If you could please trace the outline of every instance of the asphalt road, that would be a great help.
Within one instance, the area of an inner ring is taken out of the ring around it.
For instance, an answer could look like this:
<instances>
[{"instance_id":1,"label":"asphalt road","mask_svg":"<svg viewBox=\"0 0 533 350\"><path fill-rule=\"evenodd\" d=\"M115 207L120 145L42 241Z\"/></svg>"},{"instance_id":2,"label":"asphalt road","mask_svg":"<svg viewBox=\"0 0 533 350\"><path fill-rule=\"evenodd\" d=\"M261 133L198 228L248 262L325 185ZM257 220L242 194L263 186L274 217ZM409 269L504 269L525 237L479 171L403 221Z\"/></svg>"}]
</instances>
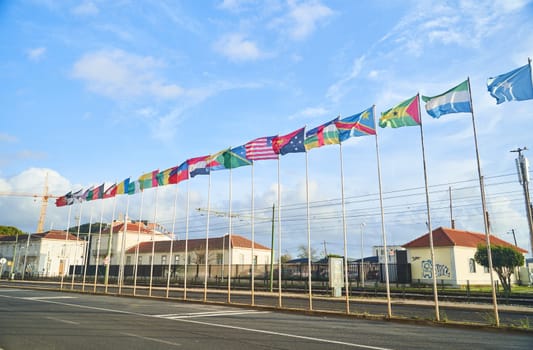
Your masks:
<instances>
[{"instance_id":1,"label":"asphalt road","mask_svg":"<svg viewBox=\"0 0 533 350\"><path fill-rule=\"evenodd\" d=\"M514 333L497 330L473 330L364 320L342 317L321 317L259 310L250 308L150 299L79 294L9 288L0 288L0 348L4 350L19 349L114 349L214 349L218 350L233 349L346 349L350 348L371 349L521 349L530 348L533 336L523 333Z\"/></svg>"}]
</instances>

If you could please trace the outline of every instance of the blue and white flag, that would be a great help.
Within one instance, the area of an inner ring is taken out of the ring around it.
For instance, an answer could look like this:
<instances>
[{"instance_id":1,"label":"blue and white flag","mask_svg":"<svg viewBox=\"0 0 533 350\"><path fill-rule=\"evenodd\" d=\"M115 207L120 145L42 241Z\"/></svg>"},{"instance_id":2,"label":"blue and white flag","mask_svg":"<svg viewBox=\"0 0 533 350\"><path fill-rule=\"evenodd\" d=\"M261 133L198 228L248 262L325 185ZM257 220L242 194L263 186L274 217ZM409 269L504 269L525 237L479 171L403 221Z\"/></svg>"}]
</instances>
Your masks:
<instances>
[{"instance_id":1,"label":"blue and white flag","mask_svg":"<svg viewBox=\"0 0 533 350\"><path fill-rule=\"evenodd\" d=\"M533 99L533 85L531 73L531 67L529 63L528 64L512 71L498 76L489 78L487 82L488 91L497 100L497 104L507 101L517 100L518 101Z\"/></svg>"},{"instance_id":2,"label":"blue and white flag","mask_svg":"<svg viewBox=\"0 0 533 350\"><path fill-rule=\"evenodd\" d=\"M422 96L422 98L426 103L425 107L428 114L434 118L438 118L442 115L446 114L455 113L472 112L468 82L466 79L464 82L440 95L434 96L432 97Z\"/></svg>"}]
</instances>

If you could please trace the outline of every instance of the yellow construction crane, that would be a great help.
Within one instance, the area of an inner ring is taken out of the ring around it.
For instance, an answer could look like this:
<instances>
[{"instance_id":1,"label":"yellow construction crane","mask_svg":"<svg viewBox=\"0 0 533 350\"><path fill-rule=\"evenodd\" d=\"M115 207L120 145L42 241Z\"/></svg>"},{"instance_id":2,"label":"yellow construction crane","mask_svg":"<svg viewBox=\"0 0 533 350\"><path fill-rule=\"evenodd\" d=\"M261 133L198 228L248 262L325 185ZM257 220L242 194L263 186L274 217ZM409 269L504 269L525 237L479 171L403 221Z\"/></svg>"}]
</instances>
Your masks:
<instances>
[{"instance_id":1,"label":"yellow construction crane","mask_svg":"<svg viewBox=\"0 0 533 350\"><path fill-rule=\"evenodd\" d=\"M36 233L40 233L44 231L44 224L46 216L46 212L49 199L58 198L60 196L50 195L48 192L48 173L45 178L44 190L42 194L38 194L15 192L0 192L0 196L19 197L32 197L36 199L41 197L41 205L39 219L37 227Z\"/></svg>"}]
</instances>

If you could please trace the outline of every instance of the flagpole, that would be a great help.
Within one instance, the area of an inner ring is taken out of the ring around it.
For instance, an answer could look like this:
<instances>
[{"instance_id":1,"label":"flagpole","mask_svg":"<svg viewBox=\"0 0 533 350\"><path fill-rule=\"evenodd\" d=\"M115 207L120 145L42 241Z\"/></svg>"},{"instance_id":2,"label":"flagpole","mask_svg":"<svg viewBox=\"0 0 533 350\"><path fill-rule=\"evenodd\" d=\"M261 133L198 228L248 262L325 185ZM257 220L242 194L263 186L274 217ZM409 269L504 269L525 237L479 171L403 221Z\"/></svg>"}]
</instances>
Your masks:
<instances>
[{"instance_id":1,"label":"flagpole","mask_svg":"<svg viewBox=\"0 0 533 350\"><path fill-rule=\"evenodd\" d=\"M494 316L495 320L495 326L499 326L499 316L495 286L494 282L493 269L492 256L490 244L490 237L488 221L487 215L486 202L483 178L481 170L480 160L477 137L474 113L471 91L470 86L470 81L469 77L467 78L468 84L470 102L472 122L476 156L478 175L479 177L481 200L483 214L485 235L487 247L487 253L489 268L489 272L491 284L492 295Z\"/></svg>"},{"instance_id":2,"label":"flagpole","mask_svg":"<svg viewBox=\"0 0 533 350\"><path fill-rule=\"evenodd\" d=\"M187 195L186 218L185 241L185 250L184 255L185 253L184 260L185 260L184 267L184 284L183 299L186 300L187 298L187 286L188 264L188 248L189 226L189 217L190 211L189 213L190 205L190 181L187 181Z\"/></svg>"},{"instance_id":3,"label":"flagpole","mask_svg":"<svg viewBox=\"0 0 533 350\"><path fill-rule=\"evenodd\" d=\"M96 293L97 287L97 279L98 275L99 259L101 242L102 228L103 217L104 209L104 202L102 198L101 203L101 212L99 230L96 255L95 267L95 271L93 288L93 292Z\"/></svg>"},{"instance_id":4,"label":"flagpole","mask_svg":"<svg viewBox=\"0 0 533 350\"><path fill-rule=\"evenodd\" d=\"M135 297L136 293L136 289L138 272L139 252L140 239L141 229L141 224L143 224L142 220L142 216L144 197L144 192L145 191L141 190L141 199L139 216L138 227L137 242L135 252L134 273L133 294ZM135 187L135 182L134 185Z\"/></svg>"},{"instance_id":5,"label":"flagpole","mask_svg":"<svg viewBox=\"0 0 533 350\"><path fill-rule=\"evenodd\" d=\"M251 168L251 238L252 242L251 251L251 305L254 306L255 304L255 296L254 292L255 286L255 263L254 258L255 250L254 252L255 244L255 212L254 189L254 164L252 161Z\"/></svg>"},{"instance_id":6,"label":"flagpole","mask_svg":"<svg viewBox=\"0 0 533 350\"><path fill-rule=\"evenodd\" d=\"M167 279L166 294L166 298L169 298L170 278L171 276L171 264L173 253L173 244L175 237L175 231L176 215L176 211L178 195L178 184L176 184L175 195L173 207L173 212L172 233L172 238L170 244L169 259L168 268Z\"/></svg>"},{"instance_id":7,"label":"flagpole","mask_svg":"<svg viewBox=\"0 0 533 350\"><path fill-rule=\"evenodd\" d=\"M281 244L282 246L281 239L282 235L281 220L281 194L280 171L280 158L278 154L277 175L277 191L278 213L278 307L281 308L282 306L282 272L281 249Z\"/></svg>"},{"instance_id":8,"label":"flagpole","mask_svg":"<svg viewBox=\"0 0 533 350\"><path fill-rule=\"evenodd\" d=\"M418 115L420 123L421 149L422 149L423 167L425 187L426 208L427 212L427 225L429 238L430 250L430 255L432 263L433 291L434 297L435 313L435 317L436 321L440 321L440 317L438 295L437 286L435 252L434 253L433 235L431 221L430 207L430 203L428 185L427 167L426 163L424 142L422 120L420 110L420 101L419 94L417 94L418 111Z\"/></svg>"},{"instance_id":9,"label":"flagpole","mask_svg":"<svg viewBox=\"0 0 533 350\"><path fill-rule=\"evenodd\" d=\"M91 209L90 214L88 233L85 252L84 257L85 261L84 264L84 268L82 284L82 293L85 289L86 278L87 268L88 263L89 265L90 259L90 246L91 238L92 222L94 205L91 205Z\"/></svg>"},{"instance_id":10,"label":"flagpole","mask_svg":"<svg viewBox=\"0 0 533 350\"><path fill-rule=\"evenodd\" d=\"M158 190L159 186L158 185L155 189L154 202L154 220L153 224L154 228L152 232L152 246L151 259L150 272L149 287L149 291L148 296L151 296L152 294L153 271L155 256L155 234L157 227L156 220L157 222L157 208Z\"/></svg>"},{"instance_id":11,"label":"flagpole","mask_svg":"<svg viewBox=\"0 0 533 350\"><path fill-rule=\"evenodd\" d=\"M123 235L121 245L121 251L119 271L119 279L118 294L121 295L125 272L124 260L125 256L125 249L127 230L127 221L129 209L129 196L126 192L127 198L126 209L124 218L123 229Z\"/></svg>"},{"instance_id":12,"label":"flagpole","mask_svg":"<svg viewBox=\"0 0 533 350\"><path fill-rule=\"evenodd\" d=\"M75 250L74 259L76 259L79 241L80 229L81 218L82 214L83 202L80 202L80 207L78 219L78 227L76 239L76 245ZM71 282L71 288L69 289L73 290L74 288L75 272L77 263L73 269L73 272Z\"/></svg>"},{"instance_id":13,"label":"flagpole","mask_svg":"<svg viewBox=\"0 0 533 350\"><path fill-rule=\"evenodd\" d=\"M64 253L65 251L64 262L64 268L66 267L67 257L66 255L68 238L70 225L70 221L72 208L72 203L69 207L68 217L67 224L67 228L65 236L65 248ZM61 274L61 278L60 289L61 291L63 288L63 284L65 272L64 269ZM29 240L29 236L28 234L27 240ZM26 251L28 250L27 248Z\"/></svg>"},{"instance_id":14,"label":"flagpole","mask_svg":"<svg viewBox=\"0 0 533 350\"><path fill-rule=\"evenodd\" d=\"M112 217L110 230L109 234L107 252L106 259L107 261L105 269L104 286L105 284L105 292L107 295L108 289L108 285L109 273L111 262L112 245L113 231L113 226L116 208L116 194L113 198L113 204Z\"/></svg>"},{"instance_id":15,"label":"flagpole","mask_svg":"<svg viewBox=\"0 0 533 350\"><path fill-rule=\"evenodd\" d=\"M388 318L392 317L390 286L389 278L388 263L387 244L385 226L383 199L382 183L381 170L380 160L379 145L377 131L376 118L375 109L375 105L373 105L374 125L374 130L376 130L375 139L376 150L377 168L378 177L379 197L380 206L381 224L382 239L384 247L386 253L384 258L385 260L385 273L386 285L387 307L387 312Z\"/></svg>"},{"instance_id":16,"label":"flagpole","mask_svg":"<svg viewBox=\"0 0 533 350\"><path fill-rule=\"evenodd\" d=\"M228 259L228 263L229 271L228 269L227 294L227 302L231 304L231 288L232 266L232 254L231 250L232 236L232 167L229 170L229 222L228 245L228 251L229 255Z\"/></svg>"},{"instance_id":17,"label":"flagpole","mask_svg":"<svg viewBox=\"0 0 533 350\"><path fill-rule=\"evenodd\" d=\"M345 289L346 309L346 313L349 314L350 312L350 307L349 284L348 267L347 234L346 211L345 204L344 181L343 161L342 144L339 140L340 171L341 175L341 200L342 214L343 228L344 250L344 275Z\"/></svg>"},{"instance_id":18,"label":"flagpole","mask_svg":"<svg viewBox=\"0 0 533 350\"><path fill-rule=\"evenodd\" d=\"M309 310L313 310L312 293L312 272L311 270L312 266L311 261L312 257L311 250L311 245L310 222L310 215L309 192L309 187L308 164L308 154L309 153L305 152L306 188L306 203L307 225L307 239L308 261L308 276L309 306Z\"/></svg>"},{"instance_id":19,"label":"flagpole","mask_svg":"<svg viewBox=\"0 0 533 350\"><path fill-rule=\"evenodd\" d=\"M205 263L204 282L203 301L206 302L207 300L207 295L208 275L208 262L209 246L208 248L209 242L208 243L209 235L210 213L210 202L211 180L211 171L209 171L208 178L208 186L207 209L206 231L205 250Z\"/></svg>"}]
</instances>

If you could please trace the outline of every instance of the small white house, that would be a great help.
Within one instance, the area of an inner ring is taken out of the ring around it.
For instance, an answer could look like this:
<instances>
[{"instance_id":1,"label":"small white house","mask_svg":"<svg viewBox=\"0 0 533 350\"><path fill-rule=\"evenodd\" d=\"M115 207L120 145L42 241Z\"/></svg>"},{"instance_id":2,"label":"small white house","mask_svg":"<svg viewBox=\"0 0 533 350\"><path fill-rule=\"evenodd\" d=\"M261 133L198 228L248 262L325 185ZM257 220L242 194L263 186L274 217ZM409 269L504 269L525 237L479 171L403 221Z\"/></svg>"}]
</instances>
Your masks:
<instances>
[{"instance_id":1,"label":"small white house","mask_svg":"<svg viewBox=\"0 0 533 350\"><path fill-rule=\"evenodd\" d=\"M31 234L31 235L26 234L15 236L0 236L0 257L5 258L9 263L3 269L3 274L12 272L17 276L37 275L47 277L64 276L69 273L70 266L83 264L85 252L86 242L71 234L67 235L66 231L53 230L42 233Z\"/></svg>"},{"instance_id":2,"label":"small white house","mask_svg":"<svg viewBox=\"0 0 533 350\"><path fill-rule=\"evenodd\" d=\"M436 279L441 283L454 286L475 285L490 285L490 277L488 269L476 263L474 258L478 245L486 245L486 239L485 234L440 227L433 231L433 241L435 260ZM429 232L402 246L407 249L407 257L411 265L412 281L430 284L433 280L432 264L429 240ZM527 251L490 234L490 241L492 245L510 246L515 248L524 255ZM498 276L494 273L494 280L498 281ZM516 274L512 278L517 279Z\"/></svg>"}]
</instances>

